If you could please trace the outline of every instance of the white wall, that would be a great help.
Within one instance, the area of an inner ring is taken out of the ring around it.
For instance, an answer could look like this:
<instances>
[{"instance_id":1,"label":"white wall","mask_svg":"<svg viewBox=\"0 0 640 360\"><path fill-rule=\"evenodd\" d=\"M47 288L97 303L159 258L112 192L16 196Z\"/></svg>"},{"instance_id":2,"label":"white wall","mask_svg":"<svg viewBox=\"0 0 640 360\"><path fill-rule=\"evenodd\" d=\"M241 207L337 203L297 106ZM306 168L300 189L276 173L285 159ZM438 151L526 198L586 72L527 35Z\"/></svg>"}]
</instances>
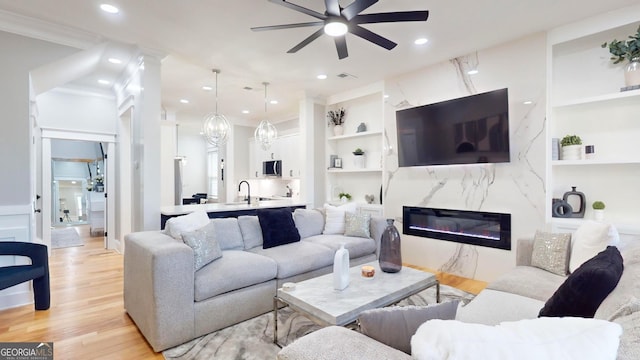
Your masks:
<instances>
[{"instance_id":1,"label":"white wall","mask_svg":"<svg viewBox=\"0 0 640 360\"><path fill-rule=\"evenodd\" d=\"M37 96L37 102L39 111L38 122L41 128L47 128L80 131L86 131L97 133L116 134L117 122L117 111L115 97L111 97L66 90L62 88L57 88Z\"/></svg>"},{"instance_id":2,"label":"white wall","mask_svg":"<svg viewBox=\"0 0 640 360\"><path fill-rule=\"evenodd\" d=\"M516 41L478 52L471 55L431 66L415 72L387 80L385 92L389 96L385 105L385 135L394 150L385 159L384 211L387 217L396 219L398 228L402 227L402 205L511 213L512 219L512 250L508 251L404 235L402 241L404 262L444 271L466 277L490 281L514 266L516 238L532 236L536 229L544 228L545 194L545 70L545 34L536 34ZM460 97L507 87L509 91L509 102L511 162L500 164L398 168L395 114L396 110ZM468 75L466 70L477 61L480 74ZM532 105L523 105L524 100L534 101Z\"/></svg>"}]
</instances>

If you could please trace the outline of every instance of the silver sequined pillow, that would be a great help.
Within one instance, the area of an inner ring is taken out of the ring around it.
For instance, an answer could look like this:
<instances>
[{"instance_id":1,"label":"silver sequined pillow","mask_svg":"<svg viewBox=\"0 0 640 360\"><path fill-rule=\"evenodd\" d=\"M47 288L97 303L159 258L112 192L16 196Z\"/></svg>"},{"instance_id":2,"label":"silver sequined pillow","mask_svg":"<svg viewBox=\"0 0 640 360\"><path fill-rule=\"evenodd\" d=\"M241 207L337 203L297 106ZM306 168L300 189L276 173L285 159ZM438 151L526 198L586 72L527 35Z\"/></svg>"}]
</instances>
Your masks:
<instances>
[{"instance_id":1,"label":"silver sequined pillow","mask_svg":"<svg viewBox=\"0 0 640 360\"><path fill-rule=\"evenodd\" d=\"M190 232L182 233L182 238L185 244L186 244L192 248L194 253L194 271L196 271L213 261L221 257L222 257L222 251L215 237L213 226L208 225L200 229Z\"/></svg>"},{"instance_id":2,"label":"silver sequined pillow","mask_svg":"<svg viewBox=\"0 0 640 360\"><path fill-rule=\"evenodd\" d=\"M545 270L558 275L565 276L568 274L568 269L571 246L571 233L553 233L536 231L533 247L531 265Z\"/></svg>"},{"instance_id":3,"label":"silver sequined pillow","mask_svg":"<svg viewBox=\"0 0 640 360\"><path fill-rule=\"evenodd\" d=\"M370 238L370 224L371 216L368 214L357 214L346 212L345 215L345 236L359 237Z\"/></svg>"}]
</instances>

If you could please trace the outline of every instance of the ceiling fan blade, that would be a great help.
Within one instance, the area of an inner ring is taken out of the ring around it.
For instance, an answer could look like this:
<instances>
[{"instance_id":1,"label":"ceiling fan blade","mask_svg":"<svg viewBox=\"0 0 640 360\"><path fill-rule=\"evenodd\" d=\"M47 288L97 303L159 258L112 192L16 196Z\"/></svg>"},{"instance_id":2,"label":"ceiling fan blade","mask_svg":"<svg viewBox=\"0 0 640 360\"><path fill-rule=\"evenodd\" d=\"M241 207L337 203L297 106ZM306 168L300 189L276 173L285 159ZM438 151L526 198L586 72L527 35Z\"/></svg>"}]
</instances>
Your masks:
<instances>
[{"instance_id":1,"label":"ceiling fan blade","mask_svg":"<svg viewBox=\"0 0 640 360\"><path fill-rule=\"evenodd\" d=\"M339 1L337 0L325 0L325 4L326 8L328 14L332 16L340 16L340 8Z\"/></svg>"},{"instance_id":2,"label":"ceiling fan blade","mask_svg":"<svg viewBox=\"0 0 640 360\"><path fill-rule=\"evenodd\" d=\"M348 57L348 53L346 41L346 37L344 35L342 36L338 36L334 38L335 40L336 47L338 54L339 59L343 59L347 57Z\"/></svg>"},{"instance_id":3,"label":"ceiling fan blade","mask_svg":"<svg viewBox=\"0 0 640 360\"><path fill-rule=\"evenodd\" d=\"M324 33L324 29L320 28L319 30L315 32L298 44L286 52L288 53L295 53L313 41L319 37Z\"/></svg>"},{"instance_id":4,"label":"ceiling fan blade","mask_svg":"<svg viewBox=\"0 0 640 360\"><path fill-rule=\"evenodd\" d=\"M252 27L251 30L254 31L260 31L275 30L306 27L316 26L320 26L324 25L324 21L318 21L316 22L296 23L290 24L276 25L270 26Z\"/></svg>"},{"instance_id":5,"label":"ceiling fan blade","mask_svg":"<svg viewBox=\"0 0 640 360\"><path fill-rule=\"evenodd\" d=\"M358 24L375 23L397 22L418 21L426 21L429 15L429 11L408 11L406 12L399 12L379 13L359 15L354 18L352 23Z\"/></svg>"},{"instance_id":6,"label":"ceiling fan blade","mask_svg":"<svg viewBox=\"0 0 640 360\"><path fill-rule=\"evenodd\" d=\"M269 1L276 4L284 6L291 9L311 16L319 19L324 20L328 18L325 14L319 13L310 9L291 3L290 3L285 0L267 0Z\"/></svg>"},{"instance_id":7,"label":"ceiling fan blade","mask_svg":"<svg viewBox=\"0 0 640 360\"><path fill-rule=\"evenodd\" d=\"M366 29L358 25L354 25L350 30L352 34L360 37L371 42L388 50L394 49L393 48L398 45L394 42L385 38Z\"/></svg>"},{"instance_id":8,"label":"ceiling fan blade","mask_svg":"<svg viewBox=\"0 0 640 360\"><path fill-rule=\"evenodd\" d=\"M357 15L364 10L368 8L374 4L378 2L378 0L356 0L345 8L343 10L341 14L349 21L353 19Z\"/></svg>"}]
</instances>

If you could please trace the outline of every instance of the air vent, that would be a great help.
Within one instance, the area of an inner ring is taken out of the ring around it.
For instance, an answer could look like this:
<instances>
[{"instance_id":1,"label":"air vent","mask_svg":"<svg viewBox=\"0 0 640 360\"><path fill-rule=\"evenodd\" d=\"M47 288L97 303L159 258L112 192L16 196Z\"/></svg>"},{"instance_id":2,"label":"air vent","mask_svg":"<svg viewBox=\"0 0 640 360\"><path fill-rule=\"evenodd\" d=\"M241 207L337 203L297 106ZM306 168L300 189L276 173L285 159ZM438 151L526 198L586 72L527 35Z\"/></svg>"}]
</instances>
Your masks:
<instances>
[{"instance_id":1,"label":"air vent","mask_svg":"<svg viewBox=\"0 0 640 360\"><path fill-rule=\"evenodd\" d=\"M343 72L343 73L338 74L337 77L342 78L352 77L353 78L357 78L357 77L351 74Z\"/></svg>"},{"instance_id":2,"label":"air vent","mask_svg":"<svg viewBox=\"0 0 640 360\"><path fill-rule=\"evenodd\" d=\"M243 86L243 89L249 91L253 90L253 88L249 86L245 86L244 88Z\"/></svg>"}]
</instances>

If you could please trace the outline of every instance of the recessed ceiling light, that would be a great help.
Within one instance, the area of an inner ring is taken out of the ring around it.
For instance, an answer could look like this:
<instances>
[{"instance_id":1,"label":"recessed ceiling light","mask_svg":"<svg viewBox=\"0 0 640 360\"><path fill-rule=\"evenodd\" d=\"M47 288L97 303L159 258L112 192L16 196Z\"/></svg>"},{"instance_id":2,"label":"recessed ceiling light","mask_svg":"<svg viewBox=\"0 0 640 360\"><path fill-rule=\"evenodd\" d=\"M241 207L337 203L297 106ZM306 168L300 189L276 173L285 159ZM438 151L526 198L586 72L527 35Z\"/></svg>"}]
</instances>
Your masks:
<instances>
[{"instance_id":1,"label":"recessed ceiling light","mask_svg":"<svg viewBox=\"0 0 640 360\"><path fill-rule=\"evenodd\" d=\"M523 104L528 105L533 104L533 101L531 101L527 100L529 101L524 101Z\"/></svg>"},{"instance_id":2,"label":"recessed ceiling light","mask_svg":"<svg viewBox=\"0 0 640 360\"><path fill-rule=\"evenodd\" d=\"M108 80L100 79L99 78L98 83L99 83L103 85L108 85L111 83Z\"/></svg>"},{"instance_id":3,"label":"recessed ceiling light","mask_svg":"<svg viewBox=\"0 0 640 360\"><path fill-rule=\"evenodd\" d=\"M71 184L75 184L78 182L75 181L71 181Z\"/></svg>"},{"instance_id":4,"label":"recessed ceiling light","mask_svg":"<svg viewBox=\"0 0 640 360\"><path fill-rule=\"evenodd\" d=\"M322 80L323 80L327 79L327 75L325 74L319 74L318 76L317 74L317 79Z\"/></svg>"},{"instance_id":5,"label":"recessed ceiling light","mask_svg":"<svg viewBox=\"0 0 640 360\"><path fill-rule=\"evenodd\" d=\"M251 112L248 110L242 110L242 113L244 114L248 114Z\"/></svg>"},{"instance_id":6,"label":"recessed ceiling light","mask_svg":"<svg viewBox=\"0 0 640 360\"><path fill-rule=\"evenodd\" d=\"M385 99L390 97L389 96L388 94L384 94L384 96L383 96Z\"/></svg>"},{"instance_id":7,"label":"recessed ceiling light","mask_svg":"<svg viewBox=\"0 0 640 360\"><path fill-rule=\"evenodd\" d=\"M209 91L213 90L213 87L209 86L202 86L202 90Z\"/></svg>"},{"instance_id":8,"label":"recessed ceiling light","mask_svg":"<svg viewBox=\"0 0 640 360\"><path fill-rule=\"evenodd\" d=\"M111 14L115 14L119 13L119 9L116 7L110 4L101 4L100 7L103 11Z\"/></svg>"},{"instance_id":9,"label":"recessed ceiling light","mask_svg":"<svg viewBox=\"0 0 640 360\"><path fill-rule=\"evenodd\" d=\"M278 104L278 101L276 100L271 100L270 103L271 104L276 105L274 104Z\"/></svg>"},{"instance_id":10,"label":"recessed ceiling light","mask_svg":"<svg viewBox=\"0 0 640 360\"><path fill-rule=\"evenodd\" d=\"M181 98L180 103L184 104L188 104L189 102L190 101L186 99L182 99Z\"/></svg>"},{"instance_id":11,"label":"recessed ceiling light","mask_svg":"<svg viewBox=\"0 0 640 360\"><path fill-rule=\"evenodd\" d=\"M480 72L476 69L472 69L472 70L467 71L467 74L472 75L478 74Z\"/></svg>"},{"instance_id":12,"label":"recessed ceiling light","mask_svg":"<svg viewBox=\"0 0 640 360\"><path fill-rule=\"evenodd\" d=\"M424 38L419 38L414 41L414 44L419 45L423 45L427 43L428 41L428 39Z\"/></svg>"},{"instance_id":13,"label":"recessed ceiling light","mask_svg":"<svg viewBox=\"0 0 640 360\"><path fill-rule=\"evenodd\" d=\"M108 61L113 64L120 64L123 62L120 59L116 58L109 58Z\"/></svg>"}]
</instances>

